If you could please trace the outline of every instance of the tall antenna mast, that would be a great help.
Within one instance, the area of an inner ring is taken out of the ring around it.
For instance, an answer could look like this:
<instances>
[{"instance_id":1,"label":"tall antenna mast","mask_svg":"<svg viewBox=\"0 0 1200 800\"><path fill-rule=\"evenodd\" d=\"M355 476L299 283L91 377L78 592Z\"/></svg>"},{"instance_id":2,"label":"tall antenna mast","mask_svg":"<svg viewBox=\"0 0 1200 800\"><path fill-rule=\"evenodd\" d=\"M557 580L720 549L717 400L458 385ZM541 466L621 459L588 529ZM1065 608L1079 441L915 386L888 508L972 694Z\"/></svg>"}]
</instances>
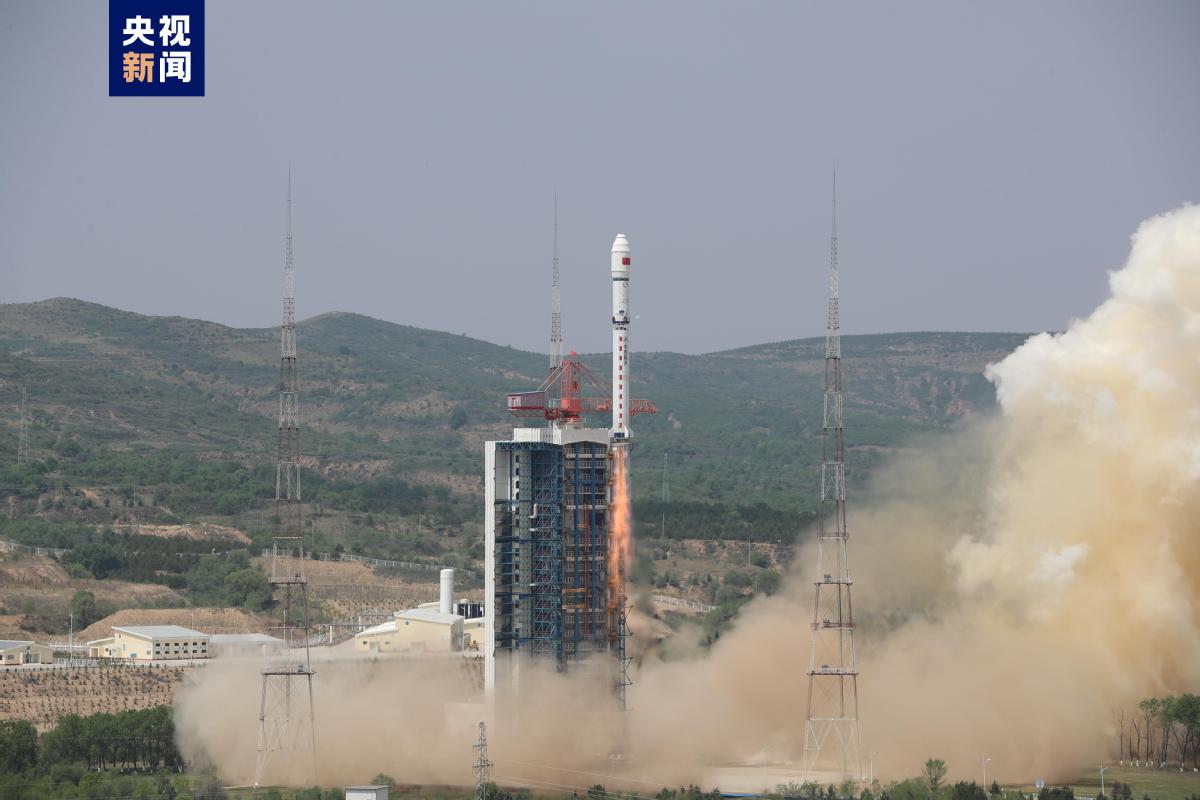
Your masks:
<instances>
[{"instance_id":1,"label":"tall antenna mast","mask_svg":"<svg viewBox=\"0 0 1200 800\"><path fill-rule=\"evenodd\" d=\"M22 385L21 393L20 416L20 422L18 443L17 462L19 466L27 463L28 459L28 439L27 416L27 397L28 379Z\"/></svg>"},{"instance_id":2,"label":"tall antenna mast","mask_svg":"<svg viewBox=\"0 0 1200 800\"><path fill-rule=\"evenodd\" d=\"M261 786L271 754L278 751L311 752L314 782L316 782L315 728L306 587L299 474L299 450L297 358L294 301L294 275L292 213L292 180L289 168L288 182L279 411L276 495L269 581L277 594L282 593L282 621L270 627L285 641L281 657L271 658L263 670L254 786Z\"/></svg>"},{"instance_id":3,"label":"tall antenna mast","mask_svg":"<svg viewBox=\"0 0 1200 800\"><path fill-rule=\"evenodd\" d=\"M554 370L562 363L563 340L561 322L560 275L558 240L557 194L555 191L554 198L553 252L552 261L551 333L550 338L550 369Z\"/></svg>"},{"instance_id":4,"label":"tall antenna mast","mask_svg":"<svg viewBox=\"0 0 1200 800\"><path fill-rule=\"evenodd\" d=\"M846 519L845 461L839 294L836 169L833 178L829 284L825 362L820 511L815 589L804 747L805 775L808 780L838 777L862 780L861 735L858 714L857 674Z\"/></svg>"}]
</instances>

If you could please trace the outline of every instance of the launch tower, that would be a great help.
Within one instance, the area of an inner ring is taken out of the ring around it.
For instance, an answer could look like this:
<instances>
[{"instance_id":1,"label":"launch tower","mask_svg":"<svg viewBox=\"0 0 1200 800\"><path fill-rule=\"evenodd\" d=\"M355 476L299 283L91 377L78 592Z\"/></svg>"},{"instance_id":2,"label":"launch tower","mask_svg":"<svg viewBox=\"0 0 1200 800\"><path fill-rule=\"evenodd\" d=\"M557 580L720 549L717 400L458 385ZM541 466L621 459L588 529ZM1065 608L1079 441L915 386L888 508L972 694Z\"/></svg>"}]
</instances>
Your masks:
<instances>
[{"instance_id":1,"label":"launch tower","mask_svg":"<svg viewBox=\"0 0 1200 800\"><path fill-rule=\"evenodd\" d=\"M516 427L510 440L485 442L485 684L489 691L519 685L522 673L536 658L560 671L571 671L588 656L613 651L618 655L620 692L624 685L624 571L620 544L613 541L610 501L614 446L627 440L630 415L656 412L650 401L629 399L627 355L628 241L619 235L613 251L613 264L623 260L620 315L623 327L618 335L617 292L614 288L613 384L587 367L574 352L562 357L557 289L552 294L551 373L536 390L508 395L507 406L513 417L546 419L544 427ZM612 428L585 428L584 416L594 414L611 416ZM553 271L555 290L558 276L556 236Z\"/></svg>"}]
</instances>

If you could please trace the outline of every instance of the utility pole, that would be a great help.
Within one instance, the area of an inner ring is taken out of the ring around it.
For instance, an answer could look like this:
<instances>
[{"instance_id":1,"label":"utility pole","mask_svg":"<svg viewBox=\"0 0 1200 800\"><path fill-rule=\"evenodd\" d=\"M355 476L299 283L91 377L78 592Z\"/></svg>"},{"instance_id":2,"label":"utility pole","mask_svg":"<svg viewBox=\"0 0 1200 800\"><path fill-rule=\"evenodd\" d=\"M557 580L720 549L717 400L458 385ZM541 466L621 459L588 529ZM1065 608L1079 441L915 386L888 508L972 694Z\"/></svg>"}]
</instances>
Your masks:
<instances>
[{"instance_id":1,"label":"utility pole","mask_svg":"<svg viewBox=\"0 0 1200 800\"><path fill-rule=\"evenodd\" d=\"M838 259L836 171L833 180L827 332L825 360L820 509L815 586L804 745L805 774L810 780L815 770L838 771L843 778L862 779L861 733L858 715L857 670L856 663L846 511L845 460L840 325L840 279Z\"/></svg>"},{"instance_id":2,"label":"utility pole","mask_svg":"<svg viewBox=\"0 0 1200 800\"><path fill-rule=\"evenodd\" d=\"M983 781L983 786L986 792L987 790L987 765L991 760L991 758L985 757L981 757L981 765Z\"/></svg>"},{"instance_id":3,"label":"utility pole","mask_svg":"<svg viewBox=\"0 0 1200 800\"><path fill-rule=\"evenodd\" d=\"M663 538L667 537L667 531L665 522L666 510L669 499L668 474L668 454L664 451L663 464L662 487L662 518L660 531Z\"/></svg>"},{"instance_id":4,"label":"utility pole","mask_svg":"<svg viewBox=\"0 0 1200 800\"><path fill-rule=\"evenodd\" d=\"M1104 774L1108 768L1102 762L1099 767L1100 778L1100 782L1101 786L1100 791L1101 796L1105 796L1104 789Z\"/></svg>"},{"instance_id":5,"label":"utility pole","mask_svg":"<svg viewBox=\"0 0 1200 800\"><path fill-rule=\"evenodd\" d=\"M281 656L270 657L262 672L259 725L254 786L261 787L271 753L283 751L312 753L312 783L317 781L314 707L307 601L299 472L299 438L297 392L297 358L294 304L294 270L291 201L291 174L289 169L281 358L275 515L269 581L275 592L282 593L282 621L270 627L286 641Z\"/></svg>"},{"instance_id":6,"label":"utility pole","mask_svg":"<svg viewBox=\"0 0 1200 800\"><path fill-rule=\"evenodd\" d=\"M20 422L18 444L17 463L19 466L27 464L28 459L28 439L27 416L27 397L28 379L22 385L21 393L20 414Z\"/></svg>"},{"instance_id":7,"label":"utility pole","mask_svg":"<svg viewBox=\"0 0 1200 800\"><path fill-rule=\"evenodd\" d=\"M491 769L493 765L488 759L485 726L484 722L479 722L479 737L473 748L476 752L476 758L474 766L476 781L474 800L486 800L487 786L491 780Z\"/></svg>"}]
</instances>

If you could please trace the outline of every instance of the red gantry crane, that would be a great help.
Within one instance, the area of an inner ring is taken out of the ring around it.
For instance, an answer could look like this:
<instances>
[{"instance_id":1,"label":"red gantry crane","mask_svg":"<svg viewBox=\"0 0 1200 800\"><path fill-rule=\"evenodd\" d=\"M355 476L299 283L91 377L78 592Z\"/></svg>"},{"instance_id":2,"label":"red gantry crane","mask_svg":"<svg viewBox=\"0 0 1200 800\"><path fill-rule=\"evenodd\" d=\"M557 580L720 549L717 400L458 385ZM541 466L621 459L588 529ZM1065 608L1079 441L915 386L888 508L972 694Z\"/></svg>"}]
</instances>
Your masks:
<instances>
[{"instance_id":1,"label":"red gantry crane","mask_svg":"<svg viewBox=\"0 0 1200 800\"><path fill-rule=\"evenodd\" d=\"M553 369L536 391L512 393L507 395L508 410L514 416L520 418L542 417L552 422L578 423L583 414L612 414L612 390L610 384L580 361L576 352L572 352ZM630 400L630 415L657 413L657 409L650 400ZM599 396L583 396L585 386Z\"/></svg>"}]
</instances>

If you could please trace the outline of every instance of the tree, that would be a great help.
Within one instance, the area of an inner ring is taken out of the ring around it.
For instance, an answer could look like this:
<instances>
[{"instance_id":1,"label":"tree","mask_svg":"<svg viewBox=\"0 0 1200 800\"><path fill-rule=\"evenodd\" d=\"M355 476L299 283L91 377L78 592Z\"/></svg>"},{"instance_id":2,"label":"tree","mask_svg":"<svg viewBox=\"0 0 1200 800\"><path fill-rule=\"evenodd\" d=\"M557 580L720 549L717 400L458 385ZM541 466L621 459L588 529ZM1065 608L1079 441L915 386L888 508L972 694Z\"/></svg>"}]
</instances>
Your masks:
<instances>
[{"instance_id":1,"label":"tree","mask_svg":"<svg viewBox=\"0 0 1200 800\"><path fill-rule=\"evenodd\" d=\"M256 611L264 609L269 602L271 595L269 582L264 572L256 566L232 572L224 578L224 586L227 597L235 605L241 606L249 610Z\"/></svg>"},{"instance_id":2,"label":"tree","mask_svg":"<svg viewBox=\"0 0 1200 800\"><path fill-rule=\"evenodd\" d=\"M96 598L92 592L82 589L75 592L70 603L71 612L74 616L76 627L85 628L100 619Z\"/></svg>"},{"instance_id":3,"label":"tree","mask_svg":"<svg viewBox=\"0 0 1200 800\"><path fill-rule=\"evenodd\" d=\"M1175 717L1176 697L1167 697L1160 700L1157 707L1157 721L1159 725L1160 743L1160 764L1165 764L1167 760L1171 730Z\"/></svg>"},{"instance_id":4,"label":"tree","mask_svg":"<svg viewBox=\"0 0 1200 800\"><path fill-rule=\"evenodd\" d=\"M36 765L38 753L36 728L26 720L0 720L0 772L7 774L22 773Z\"/></svg>"},{"instance_id":5,"label":"tree","mask_svg":"<svg viewBox=\"0 0 1200 800\"><path fill-rule=\"evenodd\" d=\"M924 772L924 776L929 786L930 791L934 798L938 796L939 789L946 774L947 768L944 760L931 758L925 763Z\"/></svg>"},{"instance_id":6,"label":"tree","mask_svg":"<svg viewBox=\"0 0 1200 800\"><path fill-rule=\"evenodd\" d=\"M891 786L884 794L888 795L888 800L929 800L930 794L927 780L922 779L907 779Z\"/></svg>"},{"instance_id":7,"label":"tree","mask_svg":"<svg viewBox=\"0 0 1200 800\"><path fill-rule=\"evenodd\" d=\"M983 789L974 782L965 782L961 781L953 785L950 792L951 800L986 800L986 794Z\"/></svg>"}]
</instances>

